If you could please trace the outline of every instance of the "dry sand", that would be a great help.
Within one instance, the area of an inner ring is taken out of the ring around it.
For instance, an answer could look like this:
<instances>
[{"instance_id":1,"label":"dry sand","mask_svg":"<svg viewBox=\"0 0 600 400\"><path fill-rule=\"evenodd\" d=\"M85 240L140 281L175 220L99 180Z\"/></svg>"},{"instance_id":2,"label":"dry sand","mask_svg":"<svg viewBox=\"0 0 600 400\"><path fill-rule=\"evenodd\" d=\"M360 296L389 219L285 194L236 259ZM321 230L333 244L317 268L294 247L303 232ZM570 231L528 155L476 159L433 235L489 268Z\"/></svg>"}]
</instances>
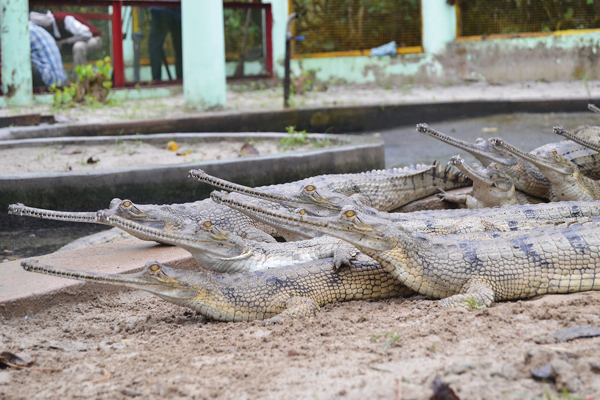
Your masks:
<instances>
[{"instance_id":1,"label":"dry sand","mask_svg":"<svg viewBox=\"0 0 600 400\"><path fill-rule=\"evenodd\" d=\"M148 399L429 399L432 394L431 385L436 374L449 385L461 399L504 399L555 398L566 387L579 398L596 393L588 399L600 399L600 337L548 344L547 335L563 328L579 325L600 325L600 292L545 296L536 300L498 303L488 310L442 309L433 301L422 296L381 301L358 301L326 305L316 317L279 325L262 326L260 322L227 323L210 321L192 311L165 302L149 294L89 284L46 302L41 310L5 308L0 333L0 351L10 351L35 361L38 367L59 367L59 372L8 369L0 370L0 399L126 399L132 397ZM533 380L529 370L551 363L557 371L556 383ZM395 333L399 340L384 349Z\"/></svg>"},{"instance_id":2,"label":"dry sand","mask_svg":"<svg viewBox=\"0 0 600 400\"><path fill-rule=\"evenodd\" d=\"M289 149L278 145L278 140L253 140L250 133L247 143L225 140L218 142L178 143L178 148L173 147L173 151L167 149L168 139L160 146L143 142L139 140L122 140L116 139L114 143L103 145L63 145L27 147L20 147L5 149L0 149L0 174L5 175L41 172L86 171L167 165L189 163L201 161L233 159L248 156L270 155L289 150L300 150L313 148L314 144L294 147Z\"/></svg>"}]
</instances>

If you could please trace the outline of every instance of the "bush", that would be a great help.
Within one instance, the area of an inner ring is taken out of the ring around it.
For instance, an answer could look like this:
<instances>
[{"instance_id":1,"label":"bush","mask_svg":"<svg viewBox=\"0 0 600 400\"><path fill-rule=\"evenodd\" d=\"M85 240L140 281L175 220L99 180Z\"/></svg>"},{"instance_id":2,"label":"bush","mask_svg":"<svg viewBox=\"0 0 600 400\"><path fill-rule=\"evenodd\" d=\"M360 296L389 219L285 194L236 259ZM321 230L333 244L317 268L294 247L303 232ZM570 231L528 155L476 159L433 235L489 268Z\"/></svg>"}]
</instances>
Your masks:
<instances>
[{"instance_id":1,"label":"bush","mask_svg":"<svg viewBox=\"0 0 600 400\"><path fill-rule=\"evenodd\" d=\"M111 63L111 58L107 56L102 60L97 61L94 65L90 64L83 66L76 66L75 71L78 77L78 82L65 87L61 89L54 84L50 87L50 91L54 93L54 104L56 108L73 106L77 103L86 103L86 104L99 103L106 104L110 102L109 96L111 92L112 84L111 78L113 69Z\"/></svg>"}]
</instances>

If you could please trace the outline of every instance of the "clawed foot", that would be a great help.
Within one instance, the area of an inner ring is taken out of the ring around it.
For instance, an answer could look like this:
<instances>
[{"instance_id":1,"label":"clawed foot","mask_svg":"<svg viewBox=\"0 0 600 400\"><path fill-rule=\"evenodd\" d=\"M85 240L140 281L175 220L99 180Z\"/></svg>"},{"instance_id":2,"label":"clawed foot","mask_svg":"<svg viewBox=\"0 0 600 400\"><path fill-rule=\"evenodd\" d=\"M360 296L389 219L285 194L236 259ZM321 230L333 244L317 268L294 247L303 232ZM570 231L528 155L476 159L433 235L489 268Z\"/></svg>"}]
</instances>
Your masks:
<instances>
[{"instance_id":1,"label":"clawed foot","mask_svg":"<svg viewBox=\"0 0 600 400\"><path fill-rule=\"evenodd\" d=\"M282 324L283 322L283 318L281 318L278 314L277 316L264 320L261 322L261 326L272 325L278 324Z\"/></svg>"},{"instance_id":2,"label":"clawed foot","mask_svg":"<svg viewBox=\"0 0 600 400\"><path fill-rule=\"evenodd\" d=\"M333 268L337 271L341 269L343 265L352 266L352 262L356 257L359 251L354 248L351 249L347 248L339 249L334 253L333 262Z\"/></svg>"},{"instance_id":3,"label":"clawed foot","mask_svg":"<svg viewBox=\"0 0 600 400\"><path fill-rule=\"evenodd\" d=\"M443 199L441 200L445 200L445 199L448 195L443 189L439 188L437 188L437 191L440 192L436 194L437 197Z\"/></svg>"}]
</instances>

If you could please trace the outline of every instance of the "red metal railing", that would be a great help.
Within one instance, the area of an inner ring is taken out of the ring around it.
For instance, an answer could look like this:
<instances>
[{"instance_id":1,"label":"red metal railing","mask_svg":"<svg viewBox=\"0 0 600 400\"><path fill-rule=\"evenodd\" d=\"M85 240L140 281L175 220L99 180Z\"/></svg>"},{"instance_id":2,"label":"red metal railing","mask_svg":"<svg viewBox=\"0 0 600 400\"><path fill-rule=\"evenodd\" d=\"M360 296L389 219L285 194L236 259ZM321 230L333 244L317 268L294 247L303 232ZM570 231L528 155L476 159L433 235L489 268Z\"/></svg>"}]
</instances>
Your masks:
<instances>
[{"instance_id":1,"label":"red metal railing","mask_svg":"<svg viewBox=\"0 0 600 400\"><path fill-rule=\"evenodd\" d=\"M100 14L86 14L82 16L87 19L110 19L112 22L112 38L114 78L113 86L119 88L126 87L123 52L122 14L121 11L123 5L138 7L180 7L181 0L121 0L117 1L95 0L86 0L83 2L78 2L66 0L29 0L30 6L40 6L44 5L65 6L71 5L110 6L114 7L112 15ZM272 26L273 22L271 4L263 3L225 2L223 4L225 8L260 9L265 11L266 16L265 20L266 30L265 68L269 77L273 76ZM136 84L131 82L126 85Z\"/></svg>"}]
</instances>

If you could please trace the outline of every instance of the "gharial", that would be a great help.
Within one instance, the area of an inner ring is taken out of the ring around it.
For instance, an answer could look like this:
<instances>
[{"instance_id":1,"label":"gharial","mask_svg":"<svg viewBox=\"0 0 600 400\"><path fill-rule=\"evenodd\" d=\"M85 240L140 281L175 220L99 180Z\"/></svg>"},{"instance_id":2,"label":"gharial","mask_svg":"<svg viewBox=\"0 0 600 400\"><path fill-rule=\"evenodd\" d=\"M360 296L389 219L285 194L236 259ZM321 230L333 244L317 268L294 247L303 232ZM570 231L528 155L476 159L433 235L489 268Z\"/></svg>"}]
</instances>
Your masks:
<instances>
[{"instance_id":1,"label":"gharial","mask_svg":"<svg viewBox=\"0 0 600 400\"><path fill-rule=\"evenodd\" d=\"M380 211L391 211L409 203L435 193L439 189L449 190L471 185L471 181L461 173L457 173L435 162L430 165L422 165L371 171L356 174L330 175L322 175L284 184L252 188L230 182L211 176L200 170L191 170L188 175L196 180L227 190L250 196L256 195L262 200L275 202L288 206L296 207L307 201L325 208L334 206L331 202L321 201L312 191L316 186L324 191L331 192L355 199Z\"/></svg>"},{"instance_id":2,"label":"gharial","mask_svg":"<svg viewBox=\"0 0 600 400\"><path fill-rule=\"evenodd\" d=\"M364 256L349 266L339 270L333 269L333 259L325 259L274 270L250 272L231 275L173 269L151 260L147 263L144 271L126 275L84 272L57 268L27 259L21 263L25 270L72 279L122 286L146 291L156 295L169 302L192 309L209 318L220 321L240 321L263 320L270 323L276 323L295 318L314 316L323 305L333 302L364 299L382 299L415 293L399 283L378 264Z\"/></svg>"},{"instance_id":3,"label":"gharial","mask_svg":"<svg viewBox=\"0 0 600 400\"><path fill-rule=\"evenodd\" d=\"M221 228L235 233L242 237L254 240L268 242L275 242L274 236L278 233L274 228L261 224L250 218L228 208L216 204L209 199L191 203L187 203L167 205L138 205L127 199L123 200L115 198L110 203L109 209L104 210L107 214L111 214L155 228L170 231L183 231L194 230L198 223L210 217L214 224ZM71 212L50 210L31 207L20 203L9 205L8 214L54 220L111 225L108 221L99 219L97 212ZM151 240L134 231L128 232L142 240Z\"/></svg>"},{"instance_id":4,"label":"gharial","mask_svg":"<svg viewBox=\"0 0 600 400\"><path fill-rule=\"evenodd\" d=\"M335 266L339 268L342 264L349 264L351 259L356 255L357 251L354 247L339 239L327 236L309 240L287 242L281 243L267 243L244 239L237 235L220 229L209 220L205 220L198 224L195 232L175 232L152 228L99 210L98 219L119 228L151 240L180 247L191 253L195 260L203 267L212 271L224 273L233 273L271 269L327 258L333 257Z\"/></svg>"},{"instance_id":5,"label":"gharial","mask_svg":"<svg viewBox=\"0 0 600 400\"><path fill-rule=\"evenodd\" d=\"M510 180L514 184L516 189L531 196L554 201L558 200L552 189L552 184L544 174L534 164L519 158L483 139L477 139L476 143L472 144L449 136L430 128L427 124L417 124L417 131L425 134L468 152L480 161L483 165L487 166L491 163L496 163L502 171ZM600 154L586 147L570 141L563 141L545 145L534 150L529 153L535 156L547 156L554 152L577 166L581 174L592 179L600 179Z\"/></svg>"},{"instance_id":6,"label":"gharial","mask_svg":"<svg viewBox=\"0 0 600 400\"><path fill-rule=\"evenodd\" d=\"M499 138L493 138L489 141L495 146L497 146L531 163L535 164L551 183L552 190L558 201L593 200L600 200L600 183L583 175L579 167L567 159L561 156L556 152L552 152L546 157L523 152Z\"/></svg>"},{"instance_id":7,"label":"gharial","mask_svg":"<svg viewBox=\"0 0 600 400\"><path fill-rule=\"evenodd\" d=\"M596 218L588 222L534 229L509 235L499 235L490 239L488 234L474 233L457 240L451 235L434 236L405 230L384 219L378 218L349 209L343 210L338 217L315 217L287 212L268 210L248 202L241 202L224 193L214 192L212 196L214 200L238 209L243 209L280 224L303 226L343 239L377 261L400 282L416 292L439 299L442 306L464 306L466 301L473 301L489 307L494 301L529 298L537 295L551 293L569 293L593 290L600 290L600 219Z\"/></svg>"},{"instance_id":8,"label":"gharial","mask_svg":"<svg viewBox=\"0 0 600 400\"><path fill-rule=\"evenodd\" d=\"M344 200L343 196L321 190L313 186L310 191L316 193L315 197L318 201L313 204L312 211L317 216L330 216L339 214L331 212L337 208L352 207L368 215L384 219L407 230L436 235L491 231L508 231L525 230L550 224L569 223L580 218L600 217L600 204L586 201L576 202L559 202L508 206L501 208L464 209L448 210L430 210L405 213L389 213L377 210L360 202ZM284 225L242 208L235 208L240 212L265 224L280 227ZM285 229L309 237L315 237L320 232L313 232L309 226L285 225ZM300 208L293 210L301 215L310 215L304 212L309 197L306 197ZM318 213L318 203L330 204L324 213ZM253 190L251 196L260 198L262 193ZM212 193L213 200L216 192ZM274 196L268 196L269 200ZM290 206L294 203L290 200Z\"/></svg>"},{"instance_id":9,"label":"gharial","mask_svg":"<svg viewBox=\"0 0 600 400\"><path fill-rule=\"evenodd\" d=\"M194 233L173 232L154 228L101 211L97 213L99 220L152 240L181 247L192 254L200 266L216 272L229 273L277 268L325 258L333 257L335 268L351 263L358 251L352 246L340 239L325 236L310 240L280 243L265 243L244 239L232 233L220 229L208 220L201 222ZM538 208L514 207L505 213L492 210L485 212L477 212L475 216L449 217L449 212L421 212L413 217L405 214L403 222L396 222L406 229L434 234L457 234L480 231L500 231L509 232L575 220L572 215L583 216L600 215L600 208L588 207L583 203L581 208L575 203L568 203L561 206Z\"/></svg>"},{"instance_id":10,"label":"gharial","mask_svg":"<svg viewBox=\"0 0 600 400\"><path fill-rule=\"evenodd\" d=\"M348 197L321 187L311 184L288 190L285 194L273 193L240 185L209 175L200 170L193 170L189 172L199 179L217 187L270 202L281 203L291 210L316 216L335 216L346 206L352 206L366 213L387 219L410 230L433 234L443 234L488 231L505 231L526 229L547 224L550 221L566 221L574 218L600 216L600 207L591 206L587 203L566 203L551 205L527 206L511 208L505 211L493 210L431 210L407 213L390 213L382 212L366 205L359 197L354 196ZM314 237L320 233L305 228L294 227L293 231L299 235L307 237ZM259 216L239 210L252 218L261 218ZM275 229L282 229L281 224L275 224ZM261 222L268 225L270 221L261 219ZM535 199L530 199L530 203L540 203Z\"/></svg>"},{"instance_id":11,"label":"gharial","mask_svg":"<svg viewBox=\"0 0 600 400\"><path fill-rule=\"evenodd\" d=\"M349 196L357 194L369 199L370 204L383 209L399 207L411 201L435 192L439 188L448 190L469 185L471 180L454 173L449 173L438 165L434 164L374 171L352 174L341 174L321 175L290 183L263 187L263 190L285 193L288 189L294 189L308 184L325 185L331 190ZM283 228L278 231L269 226L265 226L228 208L214 203L209 199L188 203L168 205L138 205L129 200L113 199L107 212L156 228L177 231L193 231L198 223L209 219L217 226L244 238L274 243L273 237L283 237L287 240L305 239L306 237L288 234ZM30 207L20 204L14 204L9 207L10 214L65 221L93 223L104 223L96 219L96 213L54 211ZM136 236L143 240L148 240L142 236ZM274 207L280 207L275 203L270 204Z\"/></svg>"},{"instance_id":12,"label":"gharial","mask_svg":"<svg viewBox=\"0 0 600 400\"><path fill-rule=\"evenodd\" d=\"M475 163L469 167L460 156L454 156L449 160L448 164L453 166L469 177L473 182L473 187L470 193L459 195L451 195L442 190L438 196L445 201L464 204L469 208L485 208L499 206L505 206L521 204L534 204L542 202L542 200L516 190L514 185L495 163L490 164L487 168Z\"/></svg>"}]
</instances>

